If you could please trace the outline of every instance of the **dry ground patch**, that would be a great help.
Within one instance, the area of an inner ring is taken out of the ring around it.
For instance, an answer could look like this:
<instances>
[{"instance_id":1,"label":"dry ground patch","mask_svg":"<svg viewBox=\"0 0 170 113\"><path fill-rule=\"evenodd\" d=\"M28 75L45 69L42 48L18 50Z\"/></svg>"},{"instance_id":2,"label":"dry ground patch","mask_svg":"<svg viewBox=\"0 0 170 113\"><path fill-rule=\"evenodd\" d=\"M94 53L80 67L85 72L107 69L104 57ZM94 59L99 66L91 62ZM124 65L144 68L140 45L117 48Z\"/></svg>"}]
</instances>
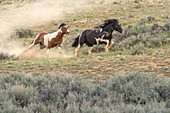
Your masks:
<instances>
[{"instance_id":1,"label":"dry ground patch","mask_svg":"<svg viewBox=\"0 0 170 113\"><path fill-rule=\"evenodd\" d=\"M0 74L4 74L3 75L14 72L33 73L51 73L68 72L74 75L78 74L85 78L89 79L89 78L94 80L101 79L106 79L110 77L115 75L115 73L127 73L131 71L139 71L156 74L160 76L169 76L170 70L169 64L170 58L169 46L163 47L157 50L150 55L140 55L136 56L130 55L119 55L113 52L111 53L97 53L95 58L91 57L85 55L77 59L72 57L70 58L52 58L48 59L42 58L27 59L19 60L2 60L0 63ZM69 49L73 40L76 36L80 34L83 30L89 28L91 29L96 26L104 22L102 21L109 18L118 18L123 27L126 27L127 25L134 24L142 18L146 18L149 16L156 18L153 21L160 24L168 21L170 8L169 2L168 0L159 1L151 2L145 1L138 3L130 2L114 4L113 3L109 4L95 4L93 8L92 7L88 9L81 11L74 11L67 13L67 15L63 17L59 20L54 20L39 26L29 26L29 28L33 29L36 34L43 31L52 32L56 31L59 23L64 22L68 24L72 33L68 37L67 35L63 44L63 48L67 51L74 51L74 49ZM27 46L33 38L29 38L17 39L12 39Z\"/></svg>"},{"instance_id":2,"label":"dry ground patch","mask_svg":"<svg viewBox=\"0 0 170 113\"><path fill-rule=\"evenodd\" d=\"M148 73L156 74L159 76L165 76L170 77L170 61L169 63L170 57L170 52L167 47L163 47L165 48L160 48L151 55L135 55L137 56L129 55L119 55L115 53L97 53L95 57L90 57L86 55L85 55L79 58L49 58L51 59L41 58L28 59L18 60L5 60L0 63L0 74L4 75L10 73L16 72L27 73L40 73L44 74L51 73L55 73L66 72L71 73L74 75L79 75L86 79L99 80L104 80L109 78L117 73L128 73L132 71L138 71Z\"/></svg>"}]
</instances>

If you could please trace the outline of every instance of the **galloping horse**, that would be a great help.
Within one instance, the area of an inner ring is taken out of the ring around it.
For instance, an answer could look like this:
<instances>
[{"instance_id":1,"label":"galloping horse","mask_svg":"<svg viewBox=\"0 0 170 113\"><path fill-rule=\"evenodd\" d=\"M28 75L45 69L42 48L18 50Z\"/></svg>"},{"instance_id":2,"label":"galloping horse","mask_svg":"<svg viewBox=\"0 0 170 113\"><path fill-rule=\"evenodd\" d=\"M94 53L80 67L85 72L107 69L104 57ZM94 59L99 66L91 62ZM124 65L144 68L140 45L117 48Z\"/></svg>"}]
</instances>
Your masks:
<instances>
[{"instance_id":1,"label":"galloping horse","mask_svg":"<svg viewBox=\"0 0 170 113\"><path fill-rule=\"evenodd\" d=\"M82 34L78 36L75 40L72 45L72 47L77 47L75 51L75 57L77 57L78 52L80 48L85 43L88 47L89 45L88 53L92 56L94 56L91 51L93 47L93 45L105 44L106 45L105 47L105 51L108 52L111 47L114 43L115 42L111 41L112 37L112 34L114 30L120 32L118 33L122 33L123 29L121 28L121 24L119 23L117 19L108 19L110 20L106 20L105 19L104 24L100 25L101 30L94 30L88 29L82 32Z\"/></svg>"},{"instance_id":2,"label":"galloping horse","mask_svg":"<svg viewBox=\"0 0 170 113\"><path fill-rule=\"evenodd\" d=\"M46 48L47 47L46 57L49 57L49 52L50 48L57 47L58 47L58 49L59 53L63 53L61 51L60 45L62 44L64 34L68 34L70 33L68 28L66 24L64 23L60 24L60 26L58 28L60 29L56 32L52 33L47 33L43 32L37 35L35 39L33 40L31 45L23 52L25 52L29 51L34 45L39 44L40 44L40 46L39 50L42 49Z\"/></svg>"}]
</instances>

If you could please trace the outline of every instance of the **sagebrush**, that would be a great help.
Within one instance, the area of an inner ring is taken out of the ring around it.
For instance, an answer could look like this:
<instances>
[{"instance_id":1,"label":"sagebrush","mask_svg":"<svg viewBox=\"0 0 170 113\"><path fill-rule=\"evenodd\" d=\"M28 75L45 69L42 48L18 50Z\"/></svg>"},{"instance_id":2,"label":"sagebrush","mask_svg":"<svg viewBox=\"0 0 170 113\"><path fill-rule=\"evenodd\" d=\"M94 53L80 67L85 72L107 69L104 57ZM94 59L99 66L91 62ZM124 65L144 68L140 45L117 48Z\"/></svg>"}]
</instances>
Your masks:
<instances>
[{"instance_id":1,"label":"sagebrush","mask_svg":"<svg viewBox=\"0 0 170 113\"><path fill-rule=\"evenodd\" d=\"M124 112L128 113L137 112L152 112L150 113L159 112L168 112L170 109L169 104L170 96L170 83L169 79L162 78L152 75L147 75L142 73L136 72L132 72L126 75L119 74L109 79L102 83L98 84L90 85L79 77L74 77L67 73L61 73L57 75L46 75L42 76L41 74L26 74L16 73L1 77L0 80L0 113L11 112L29 112L27 113L36 112L46 113L55 112L64 112L68 113L72 112L77 113L81 112L83 113L90 112L111 113Z\"/></svg>"}]
</instances>

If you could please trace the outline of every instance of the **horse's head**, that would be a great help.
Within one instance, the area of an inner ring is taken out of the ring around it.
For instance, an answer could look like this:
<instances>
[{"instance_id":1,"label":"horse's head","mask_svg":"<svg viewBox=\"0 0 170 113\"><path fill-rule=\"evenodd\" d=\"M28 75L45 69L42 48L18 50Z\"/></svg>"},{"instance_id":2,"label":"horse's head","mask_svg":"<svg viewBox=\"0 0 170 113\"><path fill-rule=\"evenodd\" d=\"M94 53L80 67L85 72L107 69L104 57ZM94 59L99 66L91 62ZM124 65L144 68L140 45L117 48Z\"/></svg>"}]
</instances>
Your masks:
<instances>
[{"instance_id":1,"label":"horse's head","mask_svg":"<svg viewBox=\"0 0 170 113\"><path fill-rule=\"evenodd\" d=\"M117 19L113 19L114 23L113 21L114 25L113 26L114 30L118 31L119 33L123 33L123 30L120 23L119 23Z\"/></svg>"},{"instance_id":2,"label":"horse's head","mask_svg":"<svg viewBox=\"0 0 170 113\"><path fill-rule=\"evenodd\" d=\"M65 23L61 23L63 24L59 24L61 25L57 28L61 29L62 33L65 34L69 34L70 32L66 24Z\"/></svg>"},{"instance_id":3,"label":"horse's head","mask_svg":"<svg viewBox=\"0 0 170 113\"><path fill-rule=\"evenodd\" d=\"M124 32L123 31L123 30L120 23L119 23L117 19L108 19L110 20L105 20L105 24L104 22L103 26L100 27L110 26L114 29L112 30L115 30L119 32L120 33Z\"/></svg>"}]
</instances>

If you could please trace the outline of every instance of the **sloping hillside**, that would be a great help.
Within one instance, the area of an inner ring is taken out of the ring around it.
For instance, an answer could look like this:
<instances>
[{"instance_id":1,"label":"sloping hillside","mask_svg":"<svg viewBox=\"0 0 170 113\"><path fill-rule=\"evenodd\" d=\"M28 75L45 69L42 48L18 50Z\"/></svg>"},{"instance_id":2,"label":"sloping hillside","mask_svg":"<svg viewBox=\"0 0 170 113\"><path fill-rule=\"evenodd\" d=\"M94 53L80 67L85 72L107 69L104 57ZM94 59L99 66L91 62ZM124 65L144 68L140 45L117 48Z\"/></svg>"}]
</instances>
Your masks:
<instances>
[{"instance_id":1,"label":"sloping hillside","mask_svg":"<svg viewBox=\"0 0 170 113\"><path fill-rule=\"evenodd\" d=\"M68 13L60 19L50 21L44 24L36 26L28 26L24 28L17 29L12 38L11 41L23 46L28 47L30 43L39 32L52 32L56 31L59 24L63 22L67 23L72 34L65 36L62 48L64 55L59 55L56 49L52 49L50 54L51 58L47 59L43 58L46 50L42 50L37 56L32 55L32 51L25 56L32 59L28 59L18 60L17 58L13 58L16 60L1 60L1 64L0 73L3 74L14 72L16 71L21 72L32 73L36 72L41 73L49 73L68 72L74 75L78 74L86 78L94 79L99 78L106 79L115 74L119 72L127 73L131 71L140 71L148 73L154 73L160 76L169 76L169 54L169 46L170 42L169 23L169 2L166 0L162 1L150 2L149 1L137 2L103 2L95 3L88 9L78 10L74 10ZM113 40L115 44L110 51L110 53L105 53L102 45L94 47L93 51L97 56L93 58L87 55L87 46L83 47L80 52L80 58L74 58L74 50L76 49L71 47L71 44L76 36L80 34L82 31L88 28L93 29L104 22L102 21L109 18L117 18L122 25L124 29L124 35L114 32L113 36ZM14 59L3 53L1 55L1 59ZM15 47L13 47L14 51L15 53Z\"/></svg>"},{"instance_id":2,"label":"sloping hillside","mask_svg":"<svg viewBox=\"0 0 170 113\"><path fill-rule=\"evenodd\" d=\"M170 109L170 23L170 0L82 0L79 2L72 0L22 0L22 2L18 0L0 0L0 51L0 113L34 113L109 113L158 113L169 113ZM73 41L84 29L98 29L98 27L106 19L117 18L125 31L121 34L114 32L113 37L114 45L108 53L104 52L104 45L94 46L93 51L95 57L88 56L88 49L85 45L81 48L78 59L74 57L74 52L75 48L71 47ZM39 51L37 55L34 54L37 46L30 51L21 59L18 56L24 49L28 47L37 34L41 32L54 32L58 30L58 24L65 22L69 27L72 34L64 36L64 41L61 47L64 54L59 54L56 48L50 50L50 58L44 58L46 49Z\"/></svg>"}]
</instances>

